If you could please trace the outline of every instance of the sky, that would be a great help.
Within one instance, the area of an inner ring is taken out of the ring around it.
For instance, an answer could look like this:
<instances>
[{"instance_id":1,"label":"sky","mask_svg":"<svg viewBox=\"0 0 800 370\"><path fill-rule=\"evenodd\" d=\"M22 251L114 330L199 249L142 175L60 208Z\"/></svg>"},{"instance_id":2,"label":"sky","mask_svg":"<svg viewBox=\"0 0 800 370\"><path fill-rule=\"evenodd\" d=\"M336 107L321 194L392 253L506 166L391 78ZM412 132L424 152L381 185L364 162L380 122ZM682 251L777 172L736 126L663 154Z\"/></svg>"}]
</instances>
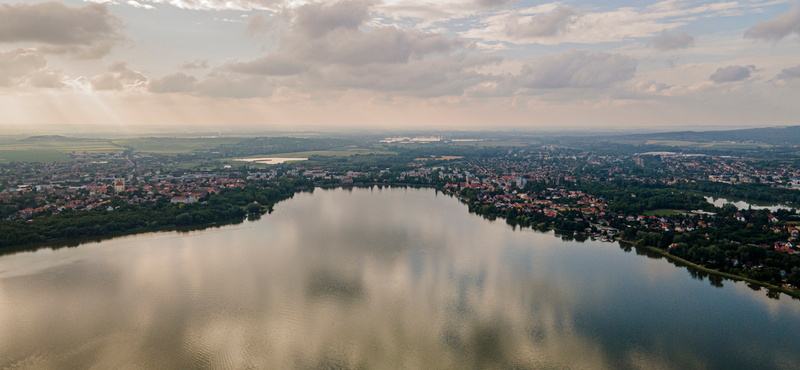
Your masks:
<instances>
[{"instance_id":1,"label":"sky","mask_svg":"<svg viewBox=\"0 0 800 370\"><path fill-rule=\"evenodd\" d=\"M296 129L459 129L590 130L721 128L800 125L800 1L747 0L710 2L686 0L636 1L393 0L304 1L300 0L118 0L16 1L0 1L0 133L90 131L107 132Z\"/></svg>"}]
</instances>

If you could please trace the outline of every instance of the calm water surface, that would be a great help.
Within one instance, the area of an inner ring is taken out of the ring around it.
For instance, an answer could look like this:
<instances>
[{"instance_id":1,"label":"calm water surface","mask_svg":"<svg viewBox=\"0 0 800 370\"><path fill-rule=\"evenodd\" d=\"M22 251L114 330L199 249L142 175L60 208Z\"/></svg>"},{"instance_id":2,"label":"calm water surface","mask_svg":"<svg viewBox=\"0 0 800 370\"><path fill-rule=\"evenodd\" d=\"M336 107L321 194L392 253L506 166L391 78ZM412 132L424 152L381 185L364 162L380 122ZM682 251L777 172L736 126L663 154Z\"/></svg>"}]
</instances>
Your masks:
<instances>
[{"instance_id":1,"label":"calm water surface","mask_svg":"<svg viewBox=\"0 0 800 370\"><path fill-rule=\"evenodd\" d=\"M0 368L24 369L662 369L800 369L800 302L783 296L777 301L740 283L724 281L719 288L670 263L627 252L612 243L564 241L550 233L514 229L501 221L489 221L468 213L465 205L428 189L317 190L278 204L274 213L244 224L187 233L156 233L119 238L72 248L17 253L0 257Z\"/></svg>"},{"instance_id":2,"label":"calm water surface","mask_svg":"<svg viewBox=\"0 0 800 370\"><path fill-rule=\"evenodd\" d=\"M733 204L738 208L742 210L752 209L757 210L766 209L772 212L779 210L790 210L794 208L794 207L789 206L781 204L771 204L767 202L748 202L740 200L731 200L724 198L715 197L709 196L705 196L706 201L713 204L717 207L721 207L727 204Z\"/></svg>"}]
</instances>

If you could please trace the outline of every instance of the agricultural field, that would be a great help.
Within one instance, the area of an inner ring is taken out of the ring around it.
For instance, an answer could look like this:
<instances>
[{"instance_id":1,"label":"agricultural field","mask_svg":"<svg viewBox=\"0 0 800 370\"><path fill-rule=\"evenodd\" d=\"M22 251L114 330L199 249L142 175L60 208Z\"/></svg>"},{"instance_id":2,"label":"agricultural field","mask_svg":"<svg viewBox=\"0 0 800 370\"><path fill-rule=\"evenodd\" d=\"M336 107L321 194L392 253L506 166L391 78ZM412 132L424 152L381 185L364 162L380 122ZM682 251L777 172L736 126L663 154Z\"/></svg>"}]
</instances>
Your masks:
<instances>
[{"instance_id":1,"label":"agricultural field","mask_svg":"<svg viewBox=\"0 0 800 370\"><path fill-rule=\"evenodd\" d=\"M0 140L0 150L10 150L14 151L21 150L35 150L56 151L66 153L78 152L97 153L120 152L126 149L109 141L111 140L98 139L72 138L61 136L34 136L28 138L13 140Z\"/></svg>"},{"instance_id":2,"label":"agricultural field","mask_svg":"<svg viewBox=\"0 0 800 370\"><path fill-rule=\"evenodd\" d=\"M15 162L19 162L23 161L28 162L40 162L44 163L59 162L68 162L72 160L68 154L63 152L52 150L44 150L29 149L25 150L0 150L0 163Z\"/></svg>"},{"instance_id":3,"label":"agricultural field","mask_svg":"<svg viewBox=\"0 0 800 370\"><path fill-rule=\"evenodd\" d=\"M60 136L34 136L29 138L19 139L4 139L0 140L0 162L20 161L43 162L65 162L71 160L69 154L75 152L98 153L107 153L120 152L126 149L114 144L108 140L98 139L72 138Z\"/></svg>"},{"instance_id":4,"label":"agricultural field","mask_svg":"<svg viewBox=\"0 0 800 370\"><path fill-rule=\"evenodd\" d=\"M120 139L111 141L116 145L126 148L130 148L138 152L145 152L159 154L182 154L189 153L200 150L208 150L213 149L223 144L237 144L246 139L243 138L164 138L150 137L148 138Z\"/></svg>"},{"instance_id":5,"label":"agricultural field","mask_svg":"<svg viewBox=\"0 0 800 370\"><path fill-rule=\"evenodd\" d=\"M310 163L314 163L314 156L333 158L337 158L352 157L356 155L365 156L370 154L381 155L393 155L397 153L392 152L368 149L343 148L324 151L310 151L282 153L263 155L244 156L240 157L215 159L210 161L194 161L181 163L177 165L178 168L187 169L201 169L206 170L213 169L219 166L224 165L239 166L246 165L253 168L267 168L271 165L260 163L236 161L238 159L261 158L308 158ZM361 158L355 157L351 159Z\"/></svg>"},{"instance_id":6,"label":"agricultural field","mask_svg":"<svg viewBox=\"0 0 800 370\"><path fill-rule=\"evenodd\" d=\"M448 144L460 146L469 146L478 148L495 147L522 147L538 143L537 142L531 141L471 141L465 142L452 142Z\"/></svg>"},{"instance_id":7,"label":"agricultural field","mask_svg":"<svg viewBox=\"0 0 800 370\"><path fill-rule=\"evenodd\" d=\"M246 157L242 158L264 157L297 158L308 158L314 156L321 156L344 157L356 155L379 154L397 154L393 152L365 149L346 148L344 149L337 149L322 151L312 151L298 152L274 154Z\"/></svg>"}]
</instances>

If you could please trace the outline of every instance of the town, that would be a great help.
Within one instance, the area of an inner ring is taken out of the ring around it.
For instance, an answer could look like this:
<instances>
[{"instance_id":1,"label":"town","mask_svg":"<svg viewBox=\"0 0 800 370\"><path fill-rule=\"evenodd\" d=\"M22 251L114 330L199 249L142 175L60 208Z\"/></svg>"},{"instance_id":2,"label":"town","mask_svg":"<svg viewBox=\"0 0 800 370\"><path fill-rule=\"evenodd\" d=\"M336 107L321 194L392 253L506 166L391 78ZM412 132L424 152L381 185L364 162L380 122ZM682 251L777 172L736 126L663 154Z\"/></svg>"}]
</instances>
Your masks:
<instances>
[{"instance_id":1,"label":"town","mask_svg":"<svg viewBox=\"0 0 800 370\"><path fill-rule=\"evenodd\" d=\"M470 151L438 142L426 143L415 148L397 147L396 142L376 142L361 145L382 145L392 154L338 157L315 156L271 165L227 160L216 149L179 156L128 151L111 153L72 153L70 162L22 162L0 163L0 214L5 235L25 233L25 224L37 225L60 215L94 211L107 215L120 211L155 210L172 218L139 225L134 229L144 231L212 222L225 222L268 209L272 202L287 198L292 192L332 186L431 186L466 203L470 212L492 219L501 218L512 225L546 231L552 229L575 236L652 248L701 267L792 291L800 282L800 249L797 245L800 217L791 206L739 208L731 204L711 204L712 196L780 204L800 204L800 169L793 160L765 159L750 155L683 154L674 152L642 152L538 145L488 147ZM250 195L231 202L244 211L222 208L228 217L220 217L204 209L215 197L240 191ZM100 235L106 232L125 232L120 226L102 230L88 226L71 228L65 235ZM4 238L6 246L53 239L41 235L37 238ZM259 198L255 193L281 186L280 190ZM185 163L196 163L198 156L209 161L193 168ZM237 152L234 145L225 147L228 151Z\"/></svg>"}]
</instances>

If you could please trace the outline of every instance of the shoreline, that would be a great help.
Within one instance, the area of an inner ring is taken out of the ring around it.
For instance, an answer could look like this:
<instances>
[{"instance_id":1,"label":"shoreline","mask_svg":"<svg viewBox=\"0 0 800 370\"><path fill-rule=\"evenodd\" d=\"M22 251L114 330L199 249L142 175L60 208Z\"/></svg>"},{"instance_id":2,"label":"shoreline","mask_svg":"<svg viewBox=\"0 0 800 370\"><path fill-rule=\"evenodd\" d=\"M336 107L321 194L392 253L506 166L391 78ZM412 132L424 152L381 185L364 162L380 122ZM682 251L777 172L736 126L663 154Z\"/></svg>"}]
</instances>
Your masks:
<instances>
[{"instance_id":1,"label":"shoreline","mask_svg":"<svg viewBox=\"0 0 800 370\"><path fill-rule=\"evenodd\" d=\"M655 253L674 262L677 262L704 272L726 278L734 281L741 281L778 291L787 295L794 299L800 299L800 289L789 289L738 275L723 272L698 265L676 256L670 254L666 251L655 247L647 246L639 246L634 242L619 238L615 238L610 240L611 241L630 245L636 248L642 248ZM568 230L562 230L549 226L546 231L555 231L553 232L563 231L568 234L572 232ZM445 192L445 193L456 197L460 202L468 205L468 203L456 195ZM497 218L505 219L505 216L497 216ZM543 231L543 230L532 228L537 231Z\"/></svg>"},{"instance_id":2,"label":"shoreline","mask_svg":"<svg viewBox=\"0 0 800 370\"><path fill-rule=\"evenodd\" d=\"M681 263L689 267L711 274L724 277L735 282L738 281L743 281L752 284L779 291L795 299L800 299L800 290L792 290L760 281L738 275L723 272L698 265L676 256L670 254L666 251L655 247L647 246L639 246L635 243L627 240L619 239L614 239L621 244L628 244L637 248L642 248L656 253L672 261Z\"/></svg>"},{"instance_id":3,"label":"shoreline","mask_svg":"<svg viewBox=\"0 0 800 370\"><path fill-rule=\"evenodd\" d=\"M98 236L85 236L77 238L59 239L0 248L0 257L23 252L34 252L38 250L48 248L52 250L75 247L85 244L96 243L122 237L152 233L173 232L185 233L232 225L240 224L249 218L249 216L239 220L232 220L220 223L215 222L204 224L181 226L166 226L151 230L145 230L119 231Z\"/></svg>"},{"instance_id":4,"label":"shoreline","mask_svg":"<svg viewBox=\"0 0 800 370\"><path fill-rule=\"evenodd\" d=\"M172 232L190 232L231 225L242 223L247 220L251 216L247 216L239 220L231 220L220 223L215 222L203 224L181 226L175 225L165 226L150 230L139 230L119 231L97 236L86 236L75 238L65 238L48 240L43 242L37 242L0 248L0 257L7 255L11 255L22 252L33 252L42 249L48 248L54 250L65 248L76 247L83 244L98 243L103 241L121 237L151 233ZM427 188L436 188L436 186L427 184L419 184L401 183L389 184L372 182L357 185L349 184L335 184L320 186L315 186L315 188L333 189L334 188L351 188L355 187L364 188L379 185L385 187L404 187ZM288 197L268 206L271 207L275 204L293 198Z\"/></svg>"},{"instance_id":5,"label":"shoreline","mask_svg":"<svg viewBox=\"0 0 800 370\"><path fill-rule=\"evenodd\" d=\"M222 227L241 223L253 216L248 216L238 220L231 220L227 222L219 223L214 222L205 224L183 226L171 225L152 230L146 230L118 232L110 233L105 235L90 237L89 236L71 239L57 239L48 241L8 247L0 249L0 256L11 255L22 252L33 252L40 249L49 248L53 250L79 246L83 244L96 243L120 237L151 233L172 232L185 232L200 231L216 227ZM719 276L735 281L742 281L778 291L796 299L800 299L800 289L793 290L733 274L723 272L698 265L676 256L670 254L664 250L649 246L639 246L633 242L615 237L612 241L630 245L636 248L642 248L655 253L669 260L683 264L701 271ZM419 188L434 188L438 193L439 189L436 185L426 184L394 183L390 184L371 182L370 183L318 185L313 188L331 189L340 188L370 188L374 186L404 188L408 187ZM551 226L544 230L532 228L533 230L542 232L555 231L553 232L564 231ZM270 209L275 204L293 198L289 197L269 205ZM458 202L467 203L456 196ZM505 217L499 216L498 218L505 219ZM261 218L262 213L257 216Z\"/></svg>"}]
</instances>

